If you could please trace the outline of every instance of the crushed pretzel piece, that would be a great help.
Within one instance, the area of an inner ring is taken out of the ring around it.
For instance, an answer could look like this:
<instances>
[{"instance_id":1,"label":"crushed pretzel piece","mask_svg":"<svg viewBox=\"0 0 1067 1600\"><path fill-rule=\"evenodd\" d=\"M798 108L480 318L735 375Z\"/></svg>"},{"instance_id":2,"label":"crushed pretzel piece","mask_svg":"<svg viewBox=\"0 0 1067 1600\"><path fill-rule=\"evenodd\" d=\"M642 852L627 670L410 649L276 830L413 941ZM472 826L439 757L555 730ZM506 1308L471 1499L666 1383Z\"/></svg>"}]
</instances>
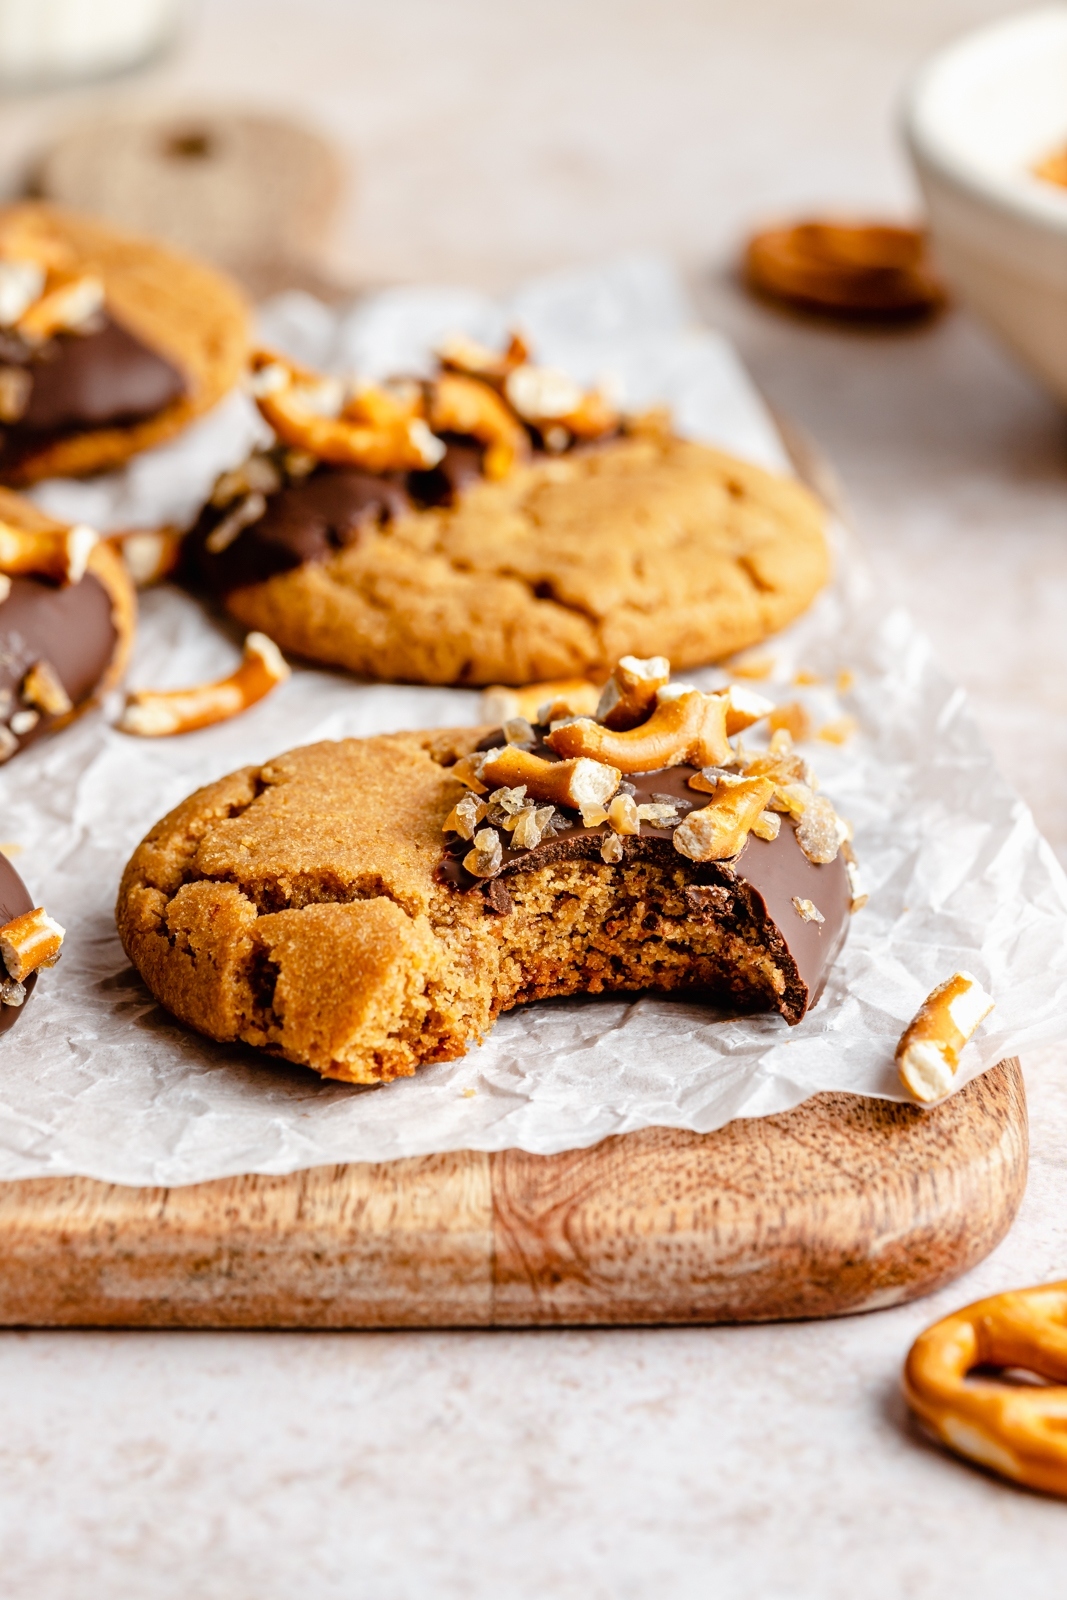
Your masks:
<instances>
[{"instance_id":1,"label":"crushed pretzel piece","mask_svg":"<svg viewBox=\"0 0 1067 1600\"><path fill-rule=\"evenodd\" d=\"M560 715L591 715L597 707L600 690L586 679L562 679L539 682L517 688L494 684L483 691L480 708L480 721L501 725L512 717L522 716L533 722L545 723L550 719L541 712L551 712L560 707Z\"/></svg>"},{"instance_id":2,"label":"crushed pretzel piece","mask_svg":"<svg viewBox=\"0 0 1067 1600\"><path fill-rule=\"evenodd\" d=\"M822 684L824 680L820 675L807 669L800 669L794 674L793 683L797 686L817 686Z\"/></svg>"},{"instance_id":3,"label":"crushed pretzel piece","mask_svg":"<svg viewBox=\"0 0 1067 1600\"><path fill-rule=\"evenodd\" d=\"M446 371L430 385L429 426L436 430L467 435L487 446L482 468L486 478L499 480L507 476L514 465L530 454L530 441L526 430L492 387L476 378Z\"/></svg>"},{"instance_id":4,"label":"crushed pretzel piece","mask_svg":"<svg viewBox=\"0 0 1067 1600\"><path fill-rule=\"evenodd\" d=\"M730 665L730 671L740 677L752 680L765 680L773 675L775 668L775 659L771 654L749 653L735 659Z\"/></svg>"},{"instance_id":5,"label":"crushed pretzel piece","mask_svg":"<svg viewBox=\"0 0 1067 1600\"><path fill-rule=\"evenodd\" d=\"M503 725L503 731L506 743L510 745L523 745L535 743L536 738L535 731L529 720L523 716L519 715L506 720Z\"/></svg>"},{"instance_id":6,"label":"crushed pretzel piece","mask_svg":"<svg viewBox=\"0 0 1067 1600\"><path fill-rule=\"evenodd\" d=\"M42 714L52 716L67 715L73 708L73 703L53 666L45 659L40 659L27 671L20 686L22 700Z\"/></svg>"},{"instance_id":7,"label":"crushed pretzel piece","mask_svg":"<svg viewBox=\"0 0 1067 1600\"><path fill-rule=\"evenodd\" d=\"M512 332L507 349L503 353L494 351L462 333L455 333L447 337L435 352L442 365L447 369L476 377L502 379L513 370L527 362L529 353L521 334Z\"/></svg>"},{"instance_id":8,"label":"crushed pretzel piece","mask_svg":"<svg viewBox=\"0 0 1067 1600\"><path fill-rule=\"evenodd\" d=\"M29 530L7 522L0 522L0 572L10 576L36 576L45 578L62 586L78 583L85 573L91 552L99 537L93 529L81 524L58 530Z\"/></svg>"},{"instance_id":9,"label":"crushed pretzel piece","mask_svg":"<svg viewBox=\"0 0 1067 1600\"><path fill-rule=\"evenodd\" d=\"M205 548L211 555L221 555L231 546L245 529L261 519L267 511L267 499L262 492L254 491L249 493L230 510L211 531L205 540Z\"/></svg>"},{"instance_id":10,"label":"crushed pretzel piece","mask_svg":"<svg viewBox=\"0 0 1067 1600\"><path fill-rule=\"evenodd\" d=\"M843 668L838 671L835 681L835 686L838 693L843 694L848 692L854 687L855 679L855 674L849 669Z\"/></svg>"},{"instance_id":11,"label":"crushed pretzel piece","mask_svg":"<svg viewBox=\"0 0 1067 1600\"><path fill-rule=\"evenodd\" d=\"M767 841L774 841L778 836L781 825L781 815L769 810L763 810L752 825L751 831L758 837Z\"/></svg>"},{"instance_id":12,"label":"crushed pretzel piece","mask_svg":"<svg viewBox=\"0 0 1067 1600\"><path fill-rule=\"evenodd\" d=\"M24 1003L27 991L25 985L10 978L1 978L0 983L0 1004L18 1008Z\"/></svg>"},{"instance_id":13,"label":"crushed pretzel piece","mask_svg":"<svg viewBox=\"0 0 1067 1600\"><path fill-rule=\"evenodd\" d=\"M174 572L180 560L183 536L177 528L169 525L154 529L132 529L106 536L107 542L117 550L135 587L139 589L146 588L162 581Z\"/></svg>"},{"instance_id":14,"label":"crushed pretzel piece","mask_svg":"<svg viewBox=\"0 0 1067 1600\"><path fill-rule=\"evenodd\" d=\"M521 418L542 431L557 426L576 438L596 438L619 426L619 414L600 391L584 391L566 374L555 369L527 364L513 369L506 378L504 388L508 401Z\"/></svg>"},{"instance_id":15,"label":"crushed pretzel piece","mask_svg":"<svg viewBox=\"0 0 1067 1600\"><path fill-rule=\"evenodd\" d=\"M555 752L564 757L586 757L610 763L624 774L654 771L685 763L699 767L718 764L733 755L725 731L726 701L722 698L695 691L657 706L645 723L620 733L584 717L552 731L546 741Z\"/></svg>"},{"instance_id":16,"label":"crushed pretzel piece","mask_svg":"<svg viewBox=\"0 0 1067 1600\"><path fill-rule=\"evenodd\" d=\"M456 761L450 770L453 776L476 794L485 794L488 790L488 784L482 781L482 771L487 760L492 756L500 754L505 747L500 747L485 751L475 751Z\"/></svg>"},{"instance_id":17,"label":"crushed pretzel piece","mask_svg":"<svg viewBox=\"0 0 1067 1600\"><path fill-rule=\"evenodd\" d=\"M463 865L472 874L479 877L492 877L500 870L502 863L502 846L499 836L493 828L485 828L474 835L474 848L464 859Z\"/></svg>"},{"instance_id":18,"label":"crushed pretzel piece","mask_svg":"<svg viewBox=\"0 0 1067 1600\"><path fill-rule=\"evenodd\" d=\"M19 740L9 727L0 724L0 765L4 764L19 751Z\"/></svg>"},{"instance_id":19,"label":"crushed pretzel piece","mask_svg":"<svg viewBox=\"0 0 1067 1600\"><path fill-rule=\"evenodd\" d=\"M774 707L769 714L769 725L772 731L786 730L795 742L801 742L809 738L812 730L811 719L807 710L800 702L791 702Z\"/></svg>"},{"instance_id":20,"label":"crushed pretzel piece","mask_svg":"<svg viewBox=\"0 0 1067 1600\"><path fill-rule=\"evenodd\" d=\"M810 899L793 896L792 901L794 908L801 919L807 922L823 923L825 920L824 916Z\"/></svg>"},{"instance_id":21,"label":"crushed pretzel piece","mask_svg":"<svg viewBox=\"0 0 1067 1600\"><path fill-rule=\"evenodd\" d=\"M349 395L340 380L322 380L280 357L261 351L252 356L252 394L265 420L283 443L334 465L353 465L373 473L425 469L436 465L444 455L446 446L432 434L422 414L422 398L417 390L394 391L364 387Z\"/></svg>"},{"instance_id":22,"label":"crushed pretzel piece","mask_svg":"<svg viewBox=\"0 0 1067 1600\"><path fill-rule=\"evenodd\" d=\"M656 705L659 692L667 685L670 675L669 661L664 656L644 659L624 655L619 661L603 690L595 711L595 719L614 731L628 730L645 721Z\"/></svg>"},{"instance_id":23,"label":"crushed pretzel piece","mask_svg":"<svg viewBox=\"0 0 1067 1600\"><path fill-rule=\"evenodd\" d=\"M595 760L582 758L551 762L515 745L489 752L478 776L487 785L524 785L529 798L579 809L592 804L606 804L617 791L621 775L617 768Z\"/></svg>"},{"instance_id":24,"label":"crushed pretzel piece","mask_svg":"<svg viewBox=\"0 0 1067 1600\"><path fill-rule=\"evenodd\" d=\"M28 306L14 323L16 331L27 344L40 345L62 331L76 331L92 323L103 309L105 301L105 289L101 278L89 273L66 274L57 273L41 295Z\"/></svg>"},{"instance_id":25,"label":"crushed pretzel piece","mask_svg":"<svg viewBox=\"0 0 1067 1600\"><path fill-rule=\"evenodd\" d=\"M765 808L773 787L769 779L757 777L726 786L709 805L691 812L673 833L673 845L680 853L695 861L725 860L736 856L743 847L753 824Z\"/></svg>"},{"instance_id":26,"label":"crushed pretzel piece","mask_svg":"<svg viewBox=\"0 0 1067 1600\"><path fill-rule=\"evenodd\" d=\"M962 1051L983 1019L993 1010L995 1002L970 973L959 971L932 991L902 1035L894 1055L903 1086L919 1101L930 1104L949 1093Z\"/></svg>"},{"instance_id":27,"label":"crushed pretzel piece","mask_svg":"<svg viewBox=\"0 0 1067 1600\"><path fill-rule=\"evenodd\" d=\"M21 984L39 968L51 966L58 960L65 930L46 913L43 907L38 907L11 920L0 928L0 958L9 978Z\"/></svg>"},{"instance_id":28,"label":"crushed pretzel piece","mask_svg":"<svg viewBox=\"0 0 1067 1600\"><path fill-rule=\"evenodd\" d=\"M45 264L27 259L2 259L0 263L0 327L9 328L14 326L34 302L38 301L44 291L47 276Z\"/></svg>"},{"instance_id":29,"label":"crushed pretzel piece","mask_svg":"<svg viewBox=\"0 0 1067 1600\"><path fill-rule=\"evenodd\" d=\"M624 851L621 837L616 832L609 832L604 837L600 850L602 860L608 864L615 864L622 860Z\"/></svg>"},{"instance_id":30,"label":"crushed pretzel piece","mask_svg":"<svg viewBox=\"0 0 1067 1600\"><path fill-rule=\"evenodd\" d=\"M183 690L163 691L131 691L118 725L122 731L144 737L159 737L189 732L227 720L251 707L290 676L290 669L273 641L262 633L254 632L246 637L242 662L233 674L222 680Z\"/></svg>"},{"instance_id":31,"label":"crushed pretzel piece","mask_svg":"<svg viewBox=\"0 0 1067 1600\"><path fill-rule=\"evenodd\" d=\"M10 577L6 574L0 572L0 603L6 600L10 594L12 585Z\"/></svg>"},{"instance_id":32,"label":"crushed pretzel piece","mask_svg":"<svg viewBox=\"0 0 1067 1600\"><path fill-rule=\"evenodd\" d=\"M788 813L797 821L801 819L815 798L810 786L802 782L776 783L769 808L773 810Z\"/></svg>"},{"instance_id":33,"label":"crushed pretzel piece","mask_svg":"<svg viewBox=\"0 0 1067 1600\"><path fill-rule=\"evenodd\" d=\"M857 731L858 725L857 720L848 714L821 726L818 730L816 736L819 740L836 745L843 745L849 741Z\"/></svg>"},{"instance_id":34,"label":"crushed pretzel piece","mask_svg":"<svg viewBox=\"0 0 1067 1600\"><path fill-rule=\"evenodd\" d=\"M774 709L773 702L744 685L731 683L724 692L727 703L726 730L728 735L734 735L747 729L770 715Z\"/></svg>"}]
</instances>

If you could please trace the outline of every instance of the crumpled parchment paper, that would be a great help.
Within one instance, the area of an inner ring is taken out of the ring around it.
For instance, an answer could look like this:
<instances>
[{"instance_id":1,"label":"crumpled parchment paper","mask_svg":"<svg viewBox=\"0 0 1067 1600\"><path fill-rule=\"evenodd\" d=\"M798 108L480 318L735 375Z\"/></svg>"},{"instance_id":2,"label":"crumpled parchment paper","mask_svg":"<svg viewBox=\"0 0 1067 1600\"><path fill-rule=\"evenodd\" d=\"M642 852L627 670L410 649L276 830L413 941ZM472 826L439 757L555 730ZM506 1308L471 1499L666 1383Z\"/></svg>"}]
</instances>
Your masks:
<instances>
[{"instance_id":1,"label":"crumpled parchment paper","mask_svg":"<svg viewBox=\"0 0 1067 1600\"><path fill-rule=\"evenodd\" d=\"M31 1009L0 1046L0 1178L79 1173L128 1184L181 1184L244 1172L283 1173L321 1163L384 1159L464 1147L555 1152L656 1123L707 1132L734 1118L786 1110L822 1089L901 1098L891 1058L900 1032L932 985L963 966L990 988L998 1006L966 1053L959 1084L1000 1059L1067 1033L1067 881L1026 808L996 771L959 690L944 679L907 614L880 610L849 537L838 529L838 577L805 618L766 647L777 663L767 692L807 703L816 727L850 714L860 730L844 748L814 741L809 750L826 791L852 822L870 904L852 919L848 941L819 1006L792 1030L777 1017L733 1018L685 1001L623 998L541 1003L504 1016L481 1048L383 1089L354 1090L241 1047L218 1046L182 1028L154 1003L124 958L111 915L118 879L130 851L152 822L199 784L294 745L324 738L478 721L475 692L360 684L338 674L305 670L242 719L175 740L137 740L118 733L96 713L0 769L0 842L21 846L15 862L35 894L69 930L62 964L42 977ZM729 345L695 326L671 271L657 262L632 261L532 283L504 307L464 291L393 290L341 317L301 295L274 302L263 319L270 337L308 360L370 373L417 368L434 339L457 327L492 341L516 318L532 333L539 357L617 384L629 405L668 401L685 430L775 468L787 466L780 439ZM110 526L188 515L215 472L241 456L256 427L239 397L190 435L107 480L42 486L37 497L60 513ZM230 669L239 637L176 589L146 593L133 684L191 684ZM686 676L709 687L724 680L715 670ZM822 682L794 686L798 668Z\"/></svg>"}]
</instances>

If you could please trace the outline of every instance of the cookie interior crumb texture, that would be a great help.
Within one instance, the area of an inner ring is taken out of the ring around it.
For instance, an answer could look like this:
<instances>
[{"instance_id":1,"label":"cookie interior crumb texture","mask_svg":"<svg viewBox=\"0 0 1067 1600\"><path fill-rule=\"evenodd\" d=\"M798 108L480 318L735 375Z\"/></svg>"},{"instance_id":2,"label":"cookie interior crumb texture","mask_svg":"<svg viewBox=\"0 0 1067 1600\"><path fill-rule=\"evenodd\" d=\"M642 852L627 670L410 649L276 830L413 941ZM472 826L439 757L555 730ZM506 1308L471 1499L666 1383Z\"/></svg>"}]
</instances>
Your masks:
<instances>
[{"instance_id":1,"label":"cookie interior crumb texture","mask_svg":"<svg viewBox=\"0 0 1067 1600\"><path fill-rule=\"evenodd\" d=\"M364 531L344 549L229 593L225 603L244 624L264 631L284 649L375 678L442 684L522 683L558 677L604 675L620 656L666 653L677 671L715 660L760 641L801 614L828 578L829 560L821 508L802 486L693 442L665 435L622 438L556 459L538 457L500 481L475 480L453 505L412 512Z\"/></svg>"},{"instance_id":2,"label":"cookie interior crumb texture","mask_svg":"<svg viewBox=\"0 0 1067 1600\"><path fill-rule=\"evenodd\" d=\"M62 248L78 269L102 280L108 311L131 333L177 368L185 380L185 393L154 414L136 422L57 433L26 446L4 470L4 481L21 486L52 476L80 476L117 468L135 454L174 436L218 402L238 382L248 351L248 313L239 291L221 273L168 247L117 231L90 218L41 203L29 202L0 209L0 251L7 238L17 243L17 254Z\"/></svg>"},{"instance_id":3,"label":"cookie interior crumb texture","mask_svg":"<svg viewBox=\"0 0 1067 1600\"><path fill-rule=\"evenodd\" d=\"M116 913L124 947L157 998L183 1021L218 1040L243 1040L350 1083L380 1083L413 1073L419 1064L456 1058L486 1034L499 1012L549 996L641 990L708 997L737 1010L776 1010L795 1022L813 999L763 899L727 863L691 863L663 839L626 838L620 863L604 862L598 836L556 841L543 857L511 864L503 895L459 891L441 878L443 823L465 791L449 767L475 748L487 729L385 736L307 746L203 788L164 818L138 847L124 874ZM828 932L806 930L796 936L824 940L822 964L829 965L847 922L848 892L843 860L817 867L803 858L791 827L780 836L829 913ZM779 847L754 839L749 848L768 851Z\"/></svg>"}]
</instances>

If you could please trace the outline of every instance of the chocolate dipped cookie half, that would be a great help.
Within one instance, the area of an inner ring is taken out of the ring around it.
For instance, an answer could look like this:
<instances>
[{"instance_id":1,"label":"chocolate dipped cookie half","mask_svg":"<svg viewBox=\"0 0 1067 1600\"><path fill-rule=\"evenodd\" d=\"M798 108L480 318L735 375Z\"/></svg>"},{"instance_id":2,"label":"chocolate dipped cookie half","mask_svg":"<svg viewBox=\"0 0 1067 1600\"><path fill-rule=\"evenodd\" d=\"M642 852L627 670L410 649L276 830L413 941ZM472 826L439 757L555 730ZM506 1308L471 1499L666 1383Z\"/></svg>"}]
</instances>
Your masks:
<instances>
[{"instance_id":1,"label":"chocolate dipped cookie half","mask_svg":"<svg viewBox=\"0 0 1067 1600\"><path fill-rule=\"evenodd\" d=\"M570 717L557 705L536 727L517 719L502 729L392 735L314 744L201 789L159 823L136 850L123 877L116 914L123 945L155 996L185 1023L216 1039L245 1041L354 1084L385 1083L426 1063L460 1057L505 1010L551 996L646 991L707 999L734 1012L774 1011L795 1024L816 1001L845 935L854 897L848 832L782 731L757 755L733 748L727 730L761 714L724 694L666 693L665 662L622 662L622 694L595 719Z\"/></svg>"},{"instance_id":2,"label":"chocolate dipped cookie half","mask_svg":"<svg viewBox=\"0 0 1067 1600\"><path fill-rule=\"evenodd\" d=\"M22 486L50 476L80 476L118 467L136 453L172 437L223 397L239 379L247 351L247 315L239 291L214 270L152 241L124 235L94 220L42 204L26 203L0 209L0 481Z\"/></svg>"},{"instance_id":3,"label":"chocolate dipped cookie half","mask_svg":"<svg viewBox=\"0 0 1067 1600\"><path fill-rule=\"evenodd\" d=\"M676 435L664 414L627 418L559 373L533 366L518 340L502 357L467 346L446 348L435 379L370 389L318 377L266 354L257 358L253 384L278 444L222 478L187 543L191 580L215 594L244 625L264 631L288 651L373 678L440 684L519 683L572 676L604 678L620 655L664 649L680 669L714 661L760 641L802 613L829 576L822 509L801 485Z\"/></svg>"},{"instance_id":4,"label":"chocolate dipped cookie half","mask_svg":"<svg viewBox=\"0 0 1067 1600\"><path fill-rule=\"evenodd\" d=\"M123 675L136 631L136 596L122 559L89 529L61 524L9 489L0 489L0 765L43 735L59 729L97 702Z\"/></svg>"}]
</instances>

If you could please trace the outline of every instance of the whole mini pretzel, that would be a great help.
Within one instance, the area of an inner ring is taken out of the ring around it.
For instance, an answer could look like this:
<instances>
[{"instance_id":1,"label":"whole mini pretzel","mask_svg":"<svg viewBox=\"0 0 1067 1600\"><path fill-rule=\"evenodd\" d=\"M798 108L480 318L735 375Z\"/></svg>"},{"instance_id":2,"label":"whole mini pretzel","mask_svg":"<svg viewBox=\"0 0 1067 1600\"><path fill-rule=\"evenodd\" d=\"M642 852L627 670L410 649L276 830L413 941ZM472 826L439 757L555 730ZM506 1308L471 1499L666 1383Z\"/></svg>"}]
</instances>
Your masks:
<instances>
[{"instance_id":1,"label":"whole mini pretzel","mask_svg":"<svg viewBox=\"0 0 1067 1600\"><path fill-rule=\"evenodd\" d=\"M911 1348L905 1365L903 1384L907 1402L932 1432L953 1451L1023 1485L1067 1497L1067 1281L991 1296L944 1319L925 1331ZM997 1376L968 1376L978 1368L1021 1369L1051 1382L1054 1387L1006 1382Z\"/></svg>"}]
</instances>

